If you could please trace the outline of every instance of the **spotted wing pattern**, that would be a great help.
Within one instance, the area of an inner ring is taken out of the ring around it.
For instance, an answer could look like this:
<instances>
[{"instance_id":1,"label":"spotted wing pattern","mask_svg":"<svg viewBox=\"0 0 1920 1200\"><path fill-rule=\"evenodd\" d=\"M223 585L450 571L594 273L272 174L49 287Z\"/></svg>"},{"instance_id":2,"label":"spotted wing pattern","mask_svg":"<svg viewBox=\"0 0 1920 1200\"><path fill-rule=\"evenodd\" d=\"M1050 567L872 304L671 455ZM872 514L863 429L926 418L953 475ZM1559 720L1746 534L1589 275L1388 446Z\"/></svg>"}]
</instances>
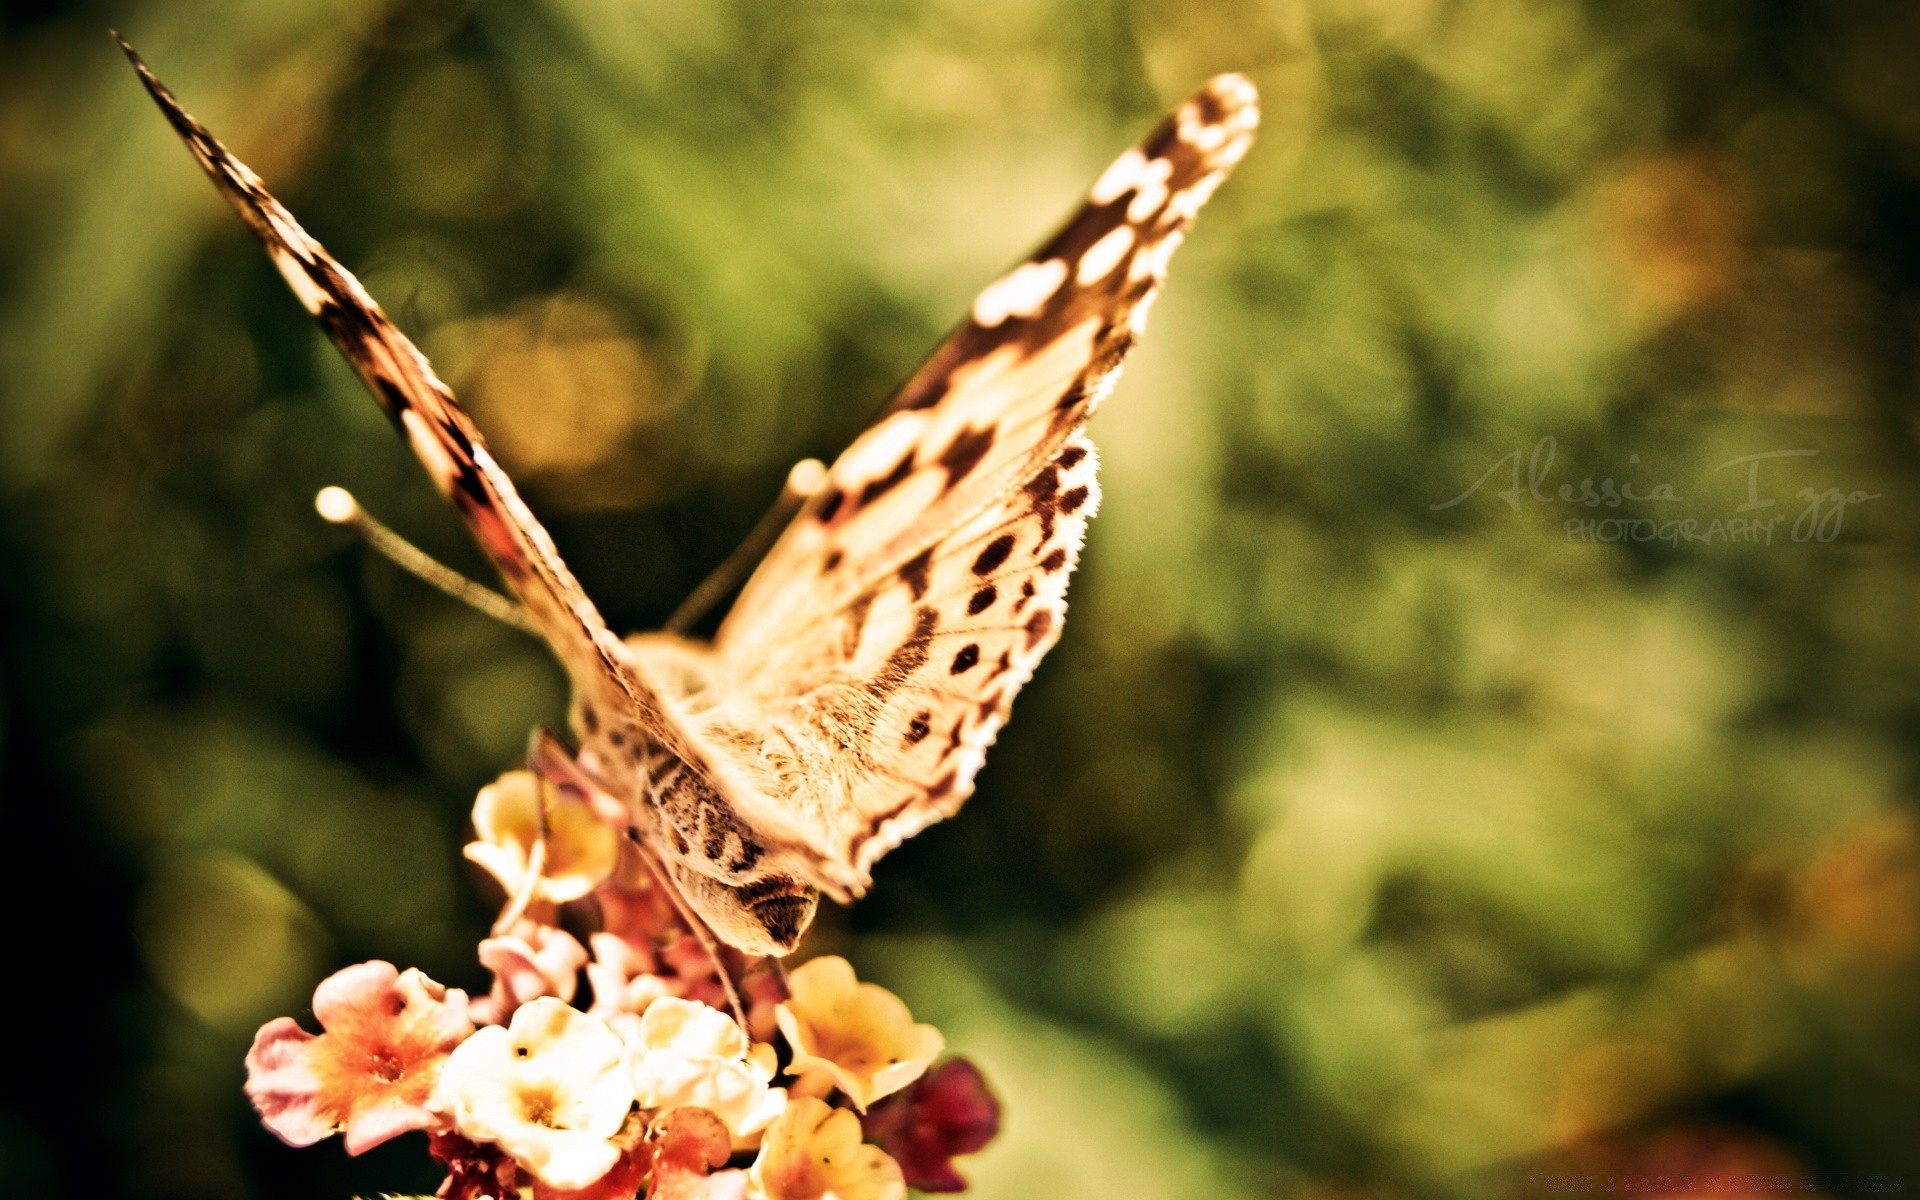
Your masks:
<instances>
[{"instance_id":1,"label":"spotted wing pattern","mask_svg":"<svg viewBox=\"0 0 1920 1200\"><path fill-rule=\"evenodd\" d=\"M1102 175L1077 213L1033 255L978 295L967 320L912 379L882 417L831 466L827 480L750 580L715 640L727 692L696 720L699 732L746 785L735 804L756 828L814 850L820 885L841 896L864 890L873 861L904 838L959 808L1017 692L1061 630L1066 585L1098 498L1095 455L1080 431L1113 384L1164 278L1167 263L1198 210L1250 146L1258 119L1256 92L1243 77L1227 74L1208 83Z\"/></svg>"},{"instance_id":2,"label":"spotted wing pattern","mask_svg":"<svg viewBox=\"0 0 1920 1200\"><path fill-rule=\"evenodd\" d=\"M190 116L127 43L120 41L146 88L226 200L254 232L304 307L315 317L413 447L435 484L465 516L476 537L582 687L603 688L659 719L655 696L556 551L553 543L492 456L480 434L418 349L392 324L357 280L312 239L265 187L260 178Z\"/></svg>"}]
</instances>

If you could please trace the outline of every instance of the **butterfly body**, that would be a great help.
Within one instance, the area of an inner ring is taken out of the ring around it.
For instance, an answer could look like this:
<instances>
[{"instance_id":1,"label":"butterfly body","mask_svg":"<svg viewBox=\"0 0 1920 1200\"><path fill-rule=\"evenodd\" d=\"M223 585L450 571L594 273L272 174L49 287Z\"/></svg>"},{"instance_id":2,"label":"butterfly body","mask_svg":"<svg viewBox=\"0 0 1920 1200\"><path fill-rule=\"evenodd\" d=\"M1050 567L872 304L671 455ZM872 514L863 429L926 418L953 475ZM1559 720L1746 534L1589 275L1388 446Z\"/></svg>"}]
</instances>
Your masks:
<instances>
[{"instance_id":1,"label":"butterfly body","mask_svg":"<svg viewBox=\"0 0 1920 1200\"><path fill-rule=\"evenodd\" d=\"M749 953L784 955L796 945L823 893L844 902L866 892L875 862L904 839L959 810L1020 688L1062 632L1066 589L1098 501L1097 455L1082 429L1112 387L1192 217L1250 146L1258 115L1253 87L1237 75L1213 79L1099 177L1081 208L1036 253L979 294L966 319L871 427L846 450L749 580L711 643L666 634L614 637L445 385L360 286L128 51L145 85L225 197L256 232L283 275L403 432L437 486L460 510L573 679L577 768L620 810L688 905L719 938Z\"/></svg>"}]
</instances>

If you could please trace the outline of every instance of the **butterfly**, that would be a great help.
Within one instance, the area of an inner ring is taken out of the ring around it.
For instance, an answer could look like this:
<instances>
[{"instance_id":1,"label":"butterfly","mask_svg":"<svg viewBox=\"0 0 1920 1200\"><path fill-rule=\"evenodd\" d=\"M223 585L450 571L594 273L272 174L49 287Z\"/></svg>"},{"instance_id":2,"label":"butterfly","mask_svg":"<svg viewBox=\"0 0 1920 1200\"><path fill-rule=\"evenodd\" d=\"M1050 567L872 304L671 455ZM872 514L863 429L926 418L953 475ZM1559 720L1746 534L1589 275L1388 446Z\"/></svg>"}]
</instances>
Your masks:
<instances>
[{"instance_id":1,"label":"butterfly","mask_svg":"<svg viewBox=\"0 0 1920 1200\"><path fill-rule=\"evenodd\" d=\"M956 331L836 461L752 574L710 643L665 633L618 638L608 627L447 387L360 285L170 93L122 40L145 87L225 198L259 238L294 293L365 382L484 549L572 678L573 768L623 811L682 899L719 939L748 954L781 956L793 950L825 894L845 904L868 890L876 861L906 838L961 808L1019 689L1061 634L1066 590L1099 498L1096 452L1083 427L1113 386L1193 217L1250 147L1259 118L1255 88L1238 74L1213 78L1100 174L1079 210L1030 256L983 290Z\"/></svg>"}]
</instances>

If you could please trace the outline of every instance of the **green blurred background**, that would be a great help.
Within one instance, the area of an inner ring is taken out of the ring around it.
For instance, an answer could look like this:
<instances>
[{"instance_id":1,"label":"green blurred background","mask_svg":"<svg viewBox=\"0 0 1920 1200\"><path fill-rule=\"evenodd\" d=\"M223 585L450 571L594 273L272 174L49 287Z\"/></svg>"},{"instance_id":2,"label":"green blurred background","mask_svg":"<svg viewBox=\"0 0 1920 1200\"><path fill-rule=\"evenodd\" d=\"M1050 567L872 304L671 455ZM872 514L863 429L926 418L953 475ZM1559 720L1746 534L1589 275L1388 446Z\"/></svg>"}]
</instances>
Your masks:
<instances>
[{"instance_id":1,"label":"green blurred background","mask_svg":"<svg viewBox=\"0 0 1920 1200\"><path fill-rule=\"evenodd\" d=\"M1044 235L1109 159L1210 73L1246 70L1265 94L1263 138L1189 238L1143 349L1096 423L1108 488L1063 643L1023 697L966 813L890 857L866 903L823 916L809 949L845 951L980 1062L1007 1102L1006 1134L971 1172L995 1199L1920 1196L1920 574L1915 405L1920 263L1920 8L1902 0L1135 0L778 3L774 0L181 0L149 4L11 0L0 37L0 594L4 612L4 833L16 1058L0 1108L0 1192L149 1197L334 1197L435 1185L418 1138L349 1161L336 1144L291 1152L256 1126L239 1089L249 1035L342 963L381 956L477 990L472 948L490 913L457 853L471 796L563 712L563 681L540 647L435 595L313 516L314 490L333 482L443 559L483 570L456 519L151 107L104 31L111 23L423 342L618 628L654 626L752 524L794 459L844 446L984 284ZM1585 506L1586 478L1628 480L1640 500ZM21 1041L53 1051L56 1070L21 1070Z\"/></svg>"}]
</instances>

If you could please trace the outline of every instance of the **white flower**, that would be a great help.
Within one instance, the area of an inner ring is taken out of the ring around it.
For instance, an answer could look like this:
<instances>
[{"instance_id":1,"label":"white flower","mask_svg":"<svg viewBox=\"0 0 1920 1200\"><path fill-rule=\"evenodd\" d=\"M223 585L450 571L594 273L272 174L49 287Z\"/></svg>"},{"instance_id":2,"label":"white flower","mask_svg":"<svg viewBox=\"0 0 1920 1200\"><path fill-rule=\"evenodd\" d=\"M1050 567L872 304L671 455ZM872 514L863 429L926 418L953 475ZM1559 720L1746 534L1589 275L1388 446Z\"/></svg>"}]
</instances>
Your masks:
<instances>
[{"instance_id":1,"label":"white flower","mask_svg":"<svg viewBox=\"0 0 1920 1200\"><path fill-rule=\"evenodd\" d=\"M690 1106L710 1110L724 1122L737 1143L749 1145L786 1107L786 1091L768 1086L775 1070L772 1046L752 1046L742 1028L728 1015L698 1002L667 996L653 1000L636 1022L626 1024L633 1053L632 1080L641 1107L667 1109Z\"/></svg>"},{"instance_id":2,"label":"white flower","mask_svg":"<svg viewBox=\"0 0 1920 1200\"><path fill-rule=\"evenodd\" d=\"M494 1143L548 1186L563 1190L582 1189L603 1177L617 1162L622 1151L611 1141L623 1125L635 1099L620 1039L601 1023L549 996L522 1004L507 1027L483 1027L456 1048L445 1063L429 1107L448 1116L459 1133L472 1141Z\"/></svg>"}]
</instances>

